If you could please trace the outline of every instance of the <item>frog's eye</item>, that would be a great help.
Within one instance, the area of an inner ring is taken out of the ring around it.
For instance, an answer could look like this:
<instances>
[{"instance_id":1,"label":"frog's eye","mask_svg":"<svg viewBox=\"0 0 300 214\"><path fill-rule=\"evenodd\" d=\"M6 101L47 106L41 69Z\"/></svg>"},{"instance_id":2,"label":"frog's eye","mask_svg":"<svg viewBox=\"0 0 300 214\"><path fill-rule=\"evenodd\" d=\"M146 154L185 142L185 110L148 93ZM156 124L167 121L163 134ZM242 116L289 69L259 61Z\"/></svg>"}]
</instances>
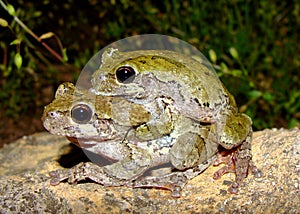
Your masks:
<instances>
[{"instance_id":1,"label":"frog's eye","mask_svg":"<svg viewBox=\"0 0 300 214\"><path fill-rule=\"evenodd\" d=\"M117 80L121 83L131 83L134 79L135 75L135 71L132 67L128 66L122 66L117 69L115 73L116 75Z\"/></svg>"},{"instance_id":2,"label":"frog's eye","mask_svg":"<svg viewBox=\"0 0 300 214\"><path fill-rule=\"evenodd\" d=\"M89 122L91 119L93 115L93 111L88 105L84 104L78 104L74 106L71 111L71 117L73 121L79 124L83 124Z\"/></svg>"}]
</instances>

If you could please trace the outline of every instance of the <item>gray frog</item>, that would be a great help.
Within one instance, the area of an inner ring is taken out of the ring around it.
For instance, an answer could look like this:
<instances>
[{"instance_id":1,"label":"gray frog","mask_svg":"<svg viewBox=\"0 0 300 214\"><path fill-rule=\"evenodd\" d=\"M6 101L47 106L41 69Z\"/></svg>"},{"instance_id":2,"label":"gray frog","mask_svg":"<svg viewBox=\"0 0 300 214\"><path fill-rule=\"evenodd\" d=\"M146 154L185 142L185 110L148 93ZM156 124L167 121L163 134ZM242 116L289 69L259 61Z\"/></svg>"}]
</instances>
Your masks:
<instances>
[{"instance_id":1,"label":"gray frog","mask_svg":"<svg viewBox=\"0 0 300 214\"><path fill-rule=\"evenodd\" d=\"M130 102L123 98L95 95L88 91L76 90L72 83L64 83L59 86L54 101L46 107L42 118L45 128L54 134L66 136L72 142L80 147L112 160L114 163L101 167L92 163L82 163L70 169L58 170L51 173L51 184L56 185L67 179L71 184L87 178L106 186L152 187L159 187L170 189L173 197L179 197L182 189L189 179L193 178L207 168L215 158L219 145L213 142L206 143L211 126L202 124L181 114L169 104L169 100L165 99L161 100L164 106L157 107L148 111L142 105ZM158 175L142 176L143 173L155 166L162 165L170 162L176 171Z\"/></svg>"},{"instance_id":2,"label":"gray frog","mask_svg":"<svg viewBox=\"0 0 300 214\"><path fill-rule=\"evenodd\" d=\"M188 118L199 124L209 127L209 134L203 139L209 146L221 145L225 150L232 151L231 155L219 159L215 164L224 162L228 164L213 175L215 179L220 178L225 172L234 172L236 175L236 179L229 191L236 194L239 185L242 181L251 172L257 177L261 177L261 172L253 164L251 151L252 129L252 119L245 114L239 113L234 98L223 85L214 71L209 68L203 61L196 60L191 57L175 52L164 50L145 50L121 52L113 48L109 48L102 54L102 63L100 67L94 74L92 80L92 86L95 94L105 96L123 97L127 100L141 105L150 112L154 109L157 112L163 112L165 104L171 109L183 118ZM179 157L182 153L175 152L172 148L170 152L170 159L174 162L180 159ZM173 147L186 147L185 143L175 143ZM174 165L180 169L188 169L193 165L187 165L183 167L179 167Z\"/></svg>"}]
</instances>

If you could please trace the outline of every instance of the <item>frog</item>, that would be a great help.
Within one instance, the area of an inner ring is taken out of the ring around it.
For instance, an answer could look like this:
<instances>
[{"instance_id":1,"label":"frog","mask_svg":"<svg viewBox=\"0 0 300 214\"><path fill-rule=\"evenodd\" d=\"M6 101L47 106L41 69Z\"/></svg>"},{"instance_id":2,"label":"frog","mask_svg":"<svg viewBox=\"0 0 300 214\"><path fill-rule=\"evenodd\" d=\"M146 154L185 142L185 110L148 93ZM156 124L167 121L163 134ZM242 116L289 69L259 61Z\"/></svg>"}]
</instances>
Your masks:
<instances>
[{"instance_id":1,"label":"frog","mask_svg":"<svg viewBox=\"0 0 300 214\"><path fill-rule=\"evenodd\" d=\"M171 108L183 117L188 118L210 128L205 141L207 145L220 145L221 148L227 151L233 151L228 153L224 157L220 156L214 164L215 166L225 162L225 166L216 172L213 177L218 180L223 174L230 172L234 172L236 176L235 180L229 190L230 193L238 193L238 188L244 179L251 173L256 177L261 177L262 173L253 163L251 150L252 132L252 119L247 115L239 112L234 98L219 79L216 73L206 61L177 52L166 50L147 50L121 51L115 48L109 48L103 53L101 58L102 62L100 66L93 75L91 80L93 92L98 95L107 96L122 97L134 103L143 105L149 112L157 106L163 106L162 100L167 99L169 108ZM158 112L164 111L161 107Z\"/></svg>"},{"instance_id":2,"label":"frog","mask_svg":"<svg viewBox=\"0 0 300 214\"><path fill-rule=\"evenodd\" d=\"M57 185L66 179L70 183L76 183L81 180L90 179L105 186L126 186L134 188L141 187L151 187L169 189L174 197L180 197L182 190L188 181L202 172L210 165L216 157L218 145L213 143L208 144L206 140L210 130L210 126L205 126L197 121L179 114L167 100L162 101L165 105L163 113L158 107L148 111L142 105L131 102L121 97L113 97L97 95L88 90L76 89L72 83L63 83L57 89L54 101L45 107L42 119L44 127L53 134L65 136L74 144L97 155L101 155L113 162L104 166L88 162L79 164L70 169L57 170L50 173L51 178L50 185ZM151 174L142 176L154 167L163 165L170 164L168 173Z\"/></svg>"},{"instance_id":3,"label":"frog","mask_svg":"<svg viewBox=\"0 0 300 214\"><path fill-rule=\"evenodd\" d=\"M148 121L151 114L142 107L118 98L111 99L110 97L97 97L95 96L87 90L76 90L75 86L72 83L66 82L61 84L60 84L55 94L55 99L49 105L45 106L42 118L43 124L46 129L51 131L52 134L65 136L71 139L71 138L96 140L100 140L100 141L120 139L125 135L132 126L136 126L144 123ZM116 100L118 104L118 109L114 109L115 105ZM112 124L110 120L118 121L119 124L116 123ZM119 108L125 112L127 113L120 112ZM134 114L137 110L139 114ZM88 141L82 141L83 143Z\"/></svg>"}]
</instances>

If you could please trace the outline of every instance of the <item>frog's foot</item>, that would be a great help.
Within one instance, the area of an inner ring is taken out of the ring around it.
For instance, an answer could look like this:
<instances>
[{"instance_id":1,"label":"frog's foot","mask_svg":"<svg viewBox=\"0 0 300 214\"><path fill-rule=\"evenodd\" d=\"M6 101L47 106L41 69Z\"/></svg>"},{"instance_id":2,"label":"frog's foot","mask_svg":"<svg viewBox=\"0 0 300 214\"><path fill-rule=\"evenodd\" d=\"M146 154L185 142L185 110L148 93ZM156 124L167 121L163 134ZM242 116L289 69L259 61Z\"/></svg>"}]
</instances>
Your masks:
<instances>
[{"instance_id":1,"label":"frog's foot","mask_svg":"<svg viewBox=\"0 0 300 214\"><path fill-rule=\"evenodd\" d=\"M57 185L61 182L68 179L68 183L72 184L84 180L89 179L97 183L110 186L120 186L124 184L124 182L118 181L114 178L108 175L103 169L103 168L95 164L89 162L85 163L81 163L75 166L70 169L65 169L53 171L49 173L51 178L50 183L52 185Z\"/></svg>"},{"instance_id":2,"label":"frog's foot","mask_svg":"<svg viewBox=\"0 0 300 214\"><path fill-rule=\"evenodd\" d=\"M65 180L68 180L68 183L73 184L78 182L79 181L84 180L90 177L89 174L89 168L90 168L92 164L88 163L81 163L75 166L70 169L62 169L50 172L49 174L51 178L50 183L52 185L57 185L61 182Z\"/></svg>"},{"instance_id":3,"label":"frog's foot","mask_svg":"<svg viewBox=\"0 0 300 214\"><path fill-rule=\"evenodd\" d=\"M70 169L60 169L50 172L49 174L51 178L50 183L52 186L56 186L57 185L63 181L68 180L69 183L72 184L76 183L81 180L83 180L86 178L83 178L84 171L82 170L85 166L85 163L81 163L77 165Z\"/></svg>"},{"instance_id":4,"label":"frog's foot","mask_svg":"<svg viewBox=\"0 0 300 214\"><path fill-rule=\"evenodd\" d=\"M130 184L129 183L130 187L137 188L146 188L144 187L158 188L170 190L172 193L172 197L177 197L177 198L181 196L181 191L188 181L188 179L184 172L173 172L171 173L163 176L157 177L148 176L134 181Z\"/></svg>"},{"instance_id":5,"label":"frog's foot","mask_svg":"<svg viewBox=\"0 0 300 214\"><path fill-rule=\"evenodd\" d=\"M221 164L226 164L225 166L215 172L213 176L214 179L218 179L224 175L225 174L230 172L234 172L234 165L231 156L223 156L219 154L218 155L218 156L214 163L213 162L213 166L217 166Z\"/></svg>"},{"instance_id":6,"label":"frog's foot","mask_svg":"<svg viewBox=\"0 0 300 214\"><path fill-rule=\"evenodd\" d=\"M236 177L230 188L227 190L231 193L236 194L238 191L239 186L244 178L246 178L250 172L256 177L261 177L262 175L261 171L254 165L251 154L247 150L243 150L238 148L238 149L234 151L230 154L226 154L226 156L219 154L213 165L216 166L221 165L219 164L225 163L226 165L220 169L215 172L213 176L214 179L218 179L225 174L231 172L235 173Z\"/></svg>"},{"instance_id":7,"label":"frog's foot","mask_svg":"<svg viewBox=\"0 0 300 214\"><path fill-rule=\"evenodd\" d=\"M51 178L50 183L52 186L56 186L57 185L61 182L68 179L71 175L72 173L70 169L64 169L60 170L57 170L49 172L49 174Z\"/></svg>"}]
</instances>

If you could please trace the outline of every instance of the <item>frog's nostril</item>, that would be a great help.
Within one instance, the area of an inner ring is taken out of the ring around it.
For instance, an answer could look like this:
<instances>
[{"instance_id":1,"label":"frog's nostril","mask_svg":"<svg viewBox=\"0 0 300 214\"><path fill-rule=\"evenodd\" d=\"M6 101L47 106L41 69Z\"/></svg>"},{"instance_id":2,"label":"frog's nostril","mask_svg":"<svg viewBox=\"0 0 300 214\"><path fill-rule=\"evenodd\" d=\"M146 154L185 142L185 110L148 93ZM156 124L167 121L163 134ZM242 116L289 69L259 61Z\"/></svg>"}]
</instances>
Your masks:
<instances>
[{"instance_id":1,"label":"frog's nostril","mask_svg":"<svg viewBox=\"0 0 300 214\"><path fill-rule=\"evenodd\" d=\"M48 116L52 117L52 118L56 116L56 113L54 112L50 112L49 111Z\"/></svg>"}]
</instances>

